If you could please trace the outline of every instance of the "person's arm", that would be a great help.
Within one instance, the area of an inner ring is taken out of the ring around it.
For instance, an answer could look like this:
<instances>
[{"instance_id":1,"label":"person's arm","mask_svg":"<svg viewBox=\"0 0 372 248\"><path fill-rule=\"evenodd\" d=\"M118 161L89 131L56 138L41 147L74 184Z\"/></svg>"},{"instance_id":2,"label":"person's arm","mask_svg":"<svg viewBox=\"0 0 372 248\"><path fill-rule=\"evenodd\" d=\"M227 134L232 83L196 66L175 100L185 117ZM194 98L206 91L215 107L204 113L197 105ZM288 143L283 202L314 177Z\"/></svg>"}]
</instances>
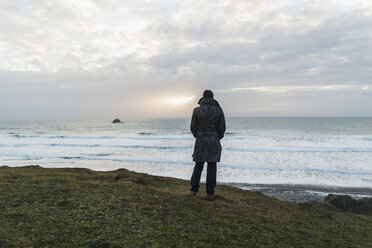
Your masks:
<instances>
[{"instance_id":1,"label":"person's arm","mask_svg":"<svg viewBox=\"0 0 372 248\"><path fill-rule=\"evenodd\" d=\"M219 116L217 130L219 137L221 140L224 136L224 134L226 129L226 125L225 120L224 113L221 107L221 112Z\"/></svg>"},{"instance_id":2,"label":"person's arm","mask_svg":"<svg viewBox=\"0 0 372 248\"><path fill-rule=\"evenodd\" d=\"M192 133L195 138L197 137L197 118L195 113L195 109L194 109L191 120L190 129Z\"/></svg>"}]
</instances>

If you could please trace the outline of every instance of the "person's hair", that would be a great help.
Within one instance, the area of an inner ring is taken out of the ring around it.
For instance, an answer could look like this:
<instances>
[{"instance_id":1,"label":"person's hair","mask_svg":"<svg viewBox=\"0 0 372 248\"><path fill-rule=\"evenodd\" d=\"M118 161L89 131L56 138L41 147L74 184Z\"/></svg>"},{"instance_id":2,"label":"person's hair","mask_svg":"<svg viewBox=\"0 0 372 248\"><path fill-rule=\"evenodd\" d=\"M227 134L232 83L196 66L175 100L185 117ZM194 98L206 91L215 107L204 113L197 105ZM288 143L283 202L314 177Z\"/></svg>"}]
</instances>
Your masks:
<instances>
[{"instance_id":1,"label":"person's hair","mask_svg":"<svg viewBox=\"0 0 372 248\"><path fill-rule=\"evenodd\" d=\"M203 93L203 98L212 98L213 100L214 95L212 91L210 90L205 90Z\"/></svg>"}]
</instances>

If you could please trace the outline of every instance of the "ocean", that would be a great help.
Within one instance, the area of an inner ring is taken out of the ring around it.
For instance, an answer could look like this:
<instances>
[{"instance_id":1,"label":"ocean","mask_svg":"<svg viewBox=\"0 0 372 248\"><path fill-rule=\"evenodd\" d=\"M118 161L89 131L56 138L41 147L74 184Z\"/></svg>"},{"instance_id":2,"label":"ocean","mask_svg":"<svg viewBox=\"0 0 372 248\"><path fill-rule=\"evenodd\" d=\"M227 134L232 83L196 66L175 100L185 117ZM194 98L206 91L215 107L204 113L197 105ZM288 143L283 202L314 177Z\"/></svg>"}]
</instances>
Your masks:
<instances>
[{"instance_id":1,"label":"ocean","mask_svg":"<svg viewBox=\"0 0 372 248\"><path fill-rule=\"evenodd\" d=\"M221 161L218 165L217 182L232 185L245 189L258 190L269 195L273 192L289 195L299 189L300 193L322 197L329 193L346 193L356 197L372 197L372 117L293 117L242 118L232 117L226 119L227 131L221 143L223 148ZM37 165L44 167L82 167L100 171L114 170L120 168L156 175L186 179L190 178L194 164L192 158L194 139L189 130L190 119L160 119L162 120L125 121L121 124L113 124L109 121L96 122L86 121L0 121L0 165L14 166ZM281 188L284 184L288 187Z\"/></svg>"}]
</instances>

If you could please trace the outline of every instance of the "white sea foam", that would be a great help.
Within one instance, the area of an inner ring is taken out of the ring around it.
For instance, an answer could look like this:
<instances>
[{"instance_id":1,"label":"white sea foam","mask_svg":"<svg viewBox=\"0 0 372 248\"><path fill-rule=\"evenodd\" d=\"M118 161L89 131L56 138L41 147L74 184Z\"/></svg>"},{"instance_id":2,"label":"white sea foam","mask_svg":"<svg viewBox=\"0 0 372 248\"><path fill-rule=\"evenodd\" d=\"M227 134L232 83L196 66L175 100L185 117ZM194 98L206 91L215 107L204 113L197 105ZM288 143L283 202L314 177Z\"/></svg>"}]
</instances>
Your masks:
<instances>
[{"instance_id":1,"label":"white sea foam","mask_svg":"<svg viewBox=\"0 0 372 248\"><path fill-rule=\"evenodd\" d=\"M260 119L248 125L250 119L242 119L230 124L231 130L222 141L223 150L221 163L218 168L218 178L220 182L305 184L362 187L372 187L372 168L369 163L372 159L372 119L362 120L363 125L358 125L361 121L356 119L334 120L327 122L320 120L270 120ZM59 123L29 124L0 124L0 165L18 166L32 164L37 164L47 167L84 167L96 170L110 170L122 168L159 175L189 179L193 168L192 156L194 139L188 130L188 120L184 121L161 121L145 124L136 122L118 126L106 123L88 124L75 123L63 124Z\"/></svg>"}]
</instances>

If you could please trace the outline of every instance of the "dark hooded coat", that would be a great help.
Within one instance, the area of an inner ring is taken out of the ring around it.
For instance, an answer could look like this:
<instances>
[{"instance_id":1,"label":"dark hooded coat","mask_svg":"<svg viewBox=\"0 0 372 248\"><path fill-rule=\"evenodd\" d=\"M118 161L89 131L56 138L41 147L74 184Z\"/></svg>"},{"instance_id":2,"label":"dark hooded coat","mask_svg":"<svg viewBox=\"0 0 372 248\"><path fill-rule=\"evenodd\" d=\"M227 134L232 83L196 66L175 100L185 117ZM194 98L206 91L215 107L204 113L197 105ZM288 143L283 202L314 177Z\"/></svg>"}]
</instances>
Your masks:
<instances>
[{"instance_id":1,"label":"dark hooded coat","mask_svg":"<svg viewBox=\"0 0 372 248\"><path fill-rule=\"evenodd\" d=\"M220 160L222 148L220 142L224 135L226 127L224 114L222 109L219 105L217 101L211 98L201 98L199 101L200 106L194 109L192 117L191 124L190 128L193 135L196 139L195 143L193 156L193 160L197 162L219 162Z\"/></svg>"}]
</instances>

